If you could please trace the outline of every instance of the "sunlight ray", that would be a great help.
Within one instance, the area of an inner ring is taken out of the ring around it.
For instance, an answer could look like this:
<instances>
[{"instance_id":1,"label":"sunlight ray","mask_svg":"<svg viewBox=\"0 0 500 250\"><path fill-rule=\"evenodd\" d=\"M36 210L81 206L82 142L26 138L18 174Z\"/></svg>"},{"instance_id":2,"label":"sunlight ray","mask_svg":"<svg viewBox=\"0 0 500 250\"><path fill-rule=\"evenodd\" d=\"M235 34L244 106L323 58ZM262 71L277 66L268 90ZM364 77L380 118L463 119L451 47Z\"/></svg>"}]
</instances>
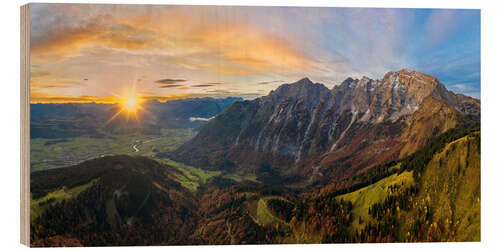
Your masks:
<instances>
[{"instance_id":1,"label":"sunlight ray","mask_svg":"<svg viewBox=\"0 0 500 250\"><path fill-rule=\"evenodd\" d=\"M121 113L126 109L123 108L121 109L110 118L105 124L105 126L107 125L112 121Z\"/></svg>"}]
</instances>

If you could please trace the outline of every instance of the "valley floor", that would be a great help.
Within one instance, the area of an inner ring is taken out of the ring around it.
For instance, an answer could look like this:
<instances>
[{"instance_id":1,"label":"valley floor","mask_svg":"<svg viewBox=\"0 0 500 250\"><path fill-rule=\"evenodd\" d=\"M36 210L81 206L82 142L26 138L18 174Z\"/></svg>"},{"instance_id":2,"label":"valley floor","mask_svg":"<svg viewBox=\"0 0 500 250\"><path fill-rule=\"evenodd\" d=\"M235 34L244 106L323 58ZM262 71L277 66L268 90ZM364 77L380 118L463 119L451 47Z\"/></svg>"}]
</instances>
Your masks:
<instances>
[{"instance_id":1,"label":"valley floor","mask_svg":"<svg viewBox=\"0 0 500 250\"><path fill-rule=\"evenodd\" d=\"M169 151L175 149L195 135L195 132L189 129L163 129L161 135L146 135L138 133L110 135L104 138L82 137L74 137L58 139L47 139L39 138L31 139L30 157L31 171L37 171L47 169L70 166L75 165L86 160L104 156L124 154L142 156L154 157L157 152Z\"/></svg>"}]
</instances>

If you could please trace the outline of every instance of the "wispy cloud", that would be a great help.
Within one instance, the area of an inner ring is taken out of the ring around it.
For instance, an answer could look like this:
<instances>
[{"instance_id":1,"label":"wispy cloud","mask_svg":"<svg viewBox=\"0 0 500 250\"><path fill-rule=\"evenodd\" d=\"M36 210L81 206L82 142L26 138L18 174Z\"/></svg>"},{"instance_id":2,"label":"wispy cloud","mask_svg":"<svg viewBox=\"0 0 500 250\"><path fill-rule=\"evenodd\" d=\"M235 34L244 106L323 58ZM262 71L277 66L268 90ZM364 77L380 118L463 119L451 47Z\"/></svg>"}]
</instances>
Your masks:
<instances>
[{"instance_id":1,"label":"wispy cloud","mask_svg":"<svg viewBox=\"0 0 500 250\"><path fill-rule=\"evenodd\" d=\"M224 82L209 82L206 84L215 85L225 85L230 83Z\"/></svg>"},{"instance_id":2,"label":"wispy cloud","mask_svg":"<svg viewBox=\"0 0 500 250\"><path fill-rule=\"evenodd\" d=\"M170 85L163 85L159 87L161 88L173 88L182 87L185 85L172 84Z\"/></svg>"},{"instance_id":3,"label":"wispy cloud","mask_svg":"<svg viewBox=\"0 0 500 250\"><path fill-rule=\"evenodd\" d=\"M458 90L462 92L469 90L471 88L468 85L464 84L454 84L456 85L452 85L451 87Z\"/></svg>"},{"instance_id":4,"label":"wispy cloud","mask_svg":"<svg viewBox=\"0 0 500 250\"><path fill-rule=\"evenodd\" d=\"M169 78L165 79L156 80L155 83L162 84L173 84L178 83L185 82L188 80L182 79L167 79Z\"/></svg>"},{"instance_id":5,"label":"wispy cloud","mask_svg":"<svg viewBox=\"0 0 500 250\"><path fill-rule=\"evenodd\" d=\"M276 80L272 81L267 81L259 82L256 84L263 85L274 84L278 83L282 83L285 81L281 80Z\"/></svg>"},{"instance_id":6,"label":"wispy cloud","mask_svg":"<svg viewBox=\"0 0 500 250\"><path fill-rule=\"evenodd\" d=\"M196 85L190 85L193 87L198 87L196 88L205 87L211 87L215 85L209 84L198 84Z\"/></svg>"},{"instance_id":7,"label":"wispy cloud","mask_svg":"<svg viewBox=\"0 0 500 250\"><path fill-rule=\"evenodd\" d=\"M34 95L44 91L49 91L53 89L61 89L80 88L86 85L81 81L85 81L84 79L80 80L69 79L49 71L39 70L32 70L30 77L30 88Z\"/></svg>"},{"instance_id":8,"label":"wispy cloud","mask_svg":"<svg viewBox=\"0 0 500 250\"><path fill-rule=\"evenodd\" d=\"M69 80L53 80L51 81L39 81L41 82L36 81L32 81L31 84L32 84L34 88L42 89L61 88L69 88L77 86L84 86L81 82Z\"/></svg>"},{"instance_id":9,"label":"wispy cloud","mask_svg":"<svg viewBox=\"0 0 500 250\"><path fill-rule=\"evenodd\" d=\"M201 117L191 117L188 119L192 122L199 121L208 121L214 118L214 117L205 118Z\"/></svg>"}]
</instances>

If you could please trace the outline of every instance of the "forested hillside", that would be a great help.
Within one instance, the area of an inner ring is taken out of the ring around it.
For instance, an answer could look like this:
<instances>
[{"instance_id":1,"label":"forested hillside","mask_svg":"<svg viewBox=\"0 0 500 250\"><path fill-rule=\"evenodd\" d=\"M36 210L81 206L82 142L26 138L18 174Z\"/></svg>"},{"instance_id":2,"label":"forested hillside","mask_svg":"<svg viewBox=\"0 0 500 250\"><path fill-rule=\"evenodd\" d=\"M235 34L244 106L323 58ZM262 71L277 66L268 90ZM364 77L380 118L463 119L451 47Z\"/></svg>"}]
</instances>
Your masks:
<instances>
[{"instance_id":1,"label":"forested hillside","mask_svg":"<svg viewBox=\"0 0 500 250\"><path fill-rule=\"evenodd\" d=\"M480 132L477 126L452 129L433 139L417 152L399 161L387 163L370 169L351 179L345 188L314 189L310 190L267 185L258 181L232 179L219 173L199 180L197 189L184 188L186 176L196 174L171 162L160 163L146 158L123 156L106 157L86 162L78 166L37 172L32 177L32 205L32 246L57 245L63 246L82 245L117 245L210 244L355 242L460 241L480 241Z\"/></svg>"}]
</instances>

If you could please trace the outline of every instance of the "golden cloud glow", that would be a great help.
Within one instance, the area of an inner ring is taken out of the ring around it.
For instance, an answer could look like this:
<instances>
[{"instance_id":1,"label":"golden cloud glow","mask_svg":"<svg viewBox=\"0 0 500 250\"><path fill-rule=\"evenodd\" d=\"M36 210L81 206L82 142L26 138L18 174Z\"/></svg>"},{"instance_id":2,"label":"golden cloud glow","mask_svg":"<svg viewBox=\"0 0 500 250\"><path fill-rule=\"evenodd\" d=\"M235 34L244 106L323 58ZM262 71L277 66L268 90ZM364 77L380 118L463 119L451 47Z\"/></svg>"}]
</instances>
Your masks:
<instances>
[{"instance_id":1,"label":"golden cloud glow","mask_svg":"<svg viewBox=\"0 0 500 250\"><path fill-rule=\"evenodd\" d=\"M158 51L180 56L199 53L209 57L208 59L200 62L186 62L195 68L214 70L230 74L238 74L251 73L256 71L291 70L303 70L312 65L313 60L295 48L285 40L236 19L222 19L212 16L202 16L202 20L208 24L202 23L199 18L194 17L183 12L169 11L167 15L157 15L153 17L134 15L123 17L116 17L109 15L98 15L90 23L73 27L61 27L50 33L51 37L41 42L34 42L31 51L34 60L49 60L53 58L57 59L78 54L83 48L96 47L103 47L133 51L142 50Z\"/></svg>"},{"instance_id":2,"label":"golden cloud glow","mask_svg":"<svg viewBox=\"0 0 500 250\"><path fill-rule=\"evenodd\" d=\"M33 92L30 99L30 104L45 103L92 103L115 104L120 104L124 102L124 99L119 97L113 96L68 96L52 94L41 93L37 93L33 96ZM191 93L193 94L185 93L179 94L153 95L145 95L138 97L140 103L153 100L161 102L166 102L172 100L188 98L204 97L215 96L212 94L205 94Z\"/></svg>"},{"instance_id":3,"label":"golden cloud glow","mask_svg":"<svg viewBox=\"0 0 500 250\"><path fill-rule=\"evenodd\" d=\"M223 8L205 6L193 7L163 6L165 7L141 6L134 7L117 5L113 7L106 5L80 5L62 4L46 9L39 17L56 16L60 18L59 22L50 23L43 32L32 30L31 55L32 66L39 67L32 71L31 87L32 103L45 102L82 102L121 103L110 93L122 88L122 83L131 81L143 75L151 76L148 80L143 80L141 88L154 94L140 97L162 101L179 98L207 96L211 93L251 94L270 91L271 87L262 91L251 85L241 86L239 93L231 89L234 82L242 85L250 79L253 82L302 77L304 72L312 72L318 69L318 62L294 41L278 35L264 28L251 23L247 16L231 15L232 10ZM204 82L231 82L231 84L213 84L202 87ZM255 79L259 75L264 77Z\"/></svg>"},{"instance_id":4,"label":"golden cloud glow","mask_svg":"<svg viewBox=\"0 0 500 250\"><path fill-rule=\"evenodd\" d=\"M113 96L104 96L106 97L100 96L67 96L55 94L50 94L38 92L33 92L29 94L31 94L30 101L31 104L42 103L97 103L114 104L119 103L119 99Z\"/></svg>"},{"instance_id":5,"label":"golden cloud glow","mask_svg":"<svg viewBox=\"0 0 500 250\"><path fill-rule=\"evenodd\" d=\"M201 34L201 39L204 44L210 44L210 46L221 48L220 52L221 56L229 61L249 66L251 68L262 71L289 70L307 70L312 64L313 60L289 44L286 40L273 36L262 31L248 26L238 25L227 27L219 27L205 32Z\"/></svg>"}]
</instances>

